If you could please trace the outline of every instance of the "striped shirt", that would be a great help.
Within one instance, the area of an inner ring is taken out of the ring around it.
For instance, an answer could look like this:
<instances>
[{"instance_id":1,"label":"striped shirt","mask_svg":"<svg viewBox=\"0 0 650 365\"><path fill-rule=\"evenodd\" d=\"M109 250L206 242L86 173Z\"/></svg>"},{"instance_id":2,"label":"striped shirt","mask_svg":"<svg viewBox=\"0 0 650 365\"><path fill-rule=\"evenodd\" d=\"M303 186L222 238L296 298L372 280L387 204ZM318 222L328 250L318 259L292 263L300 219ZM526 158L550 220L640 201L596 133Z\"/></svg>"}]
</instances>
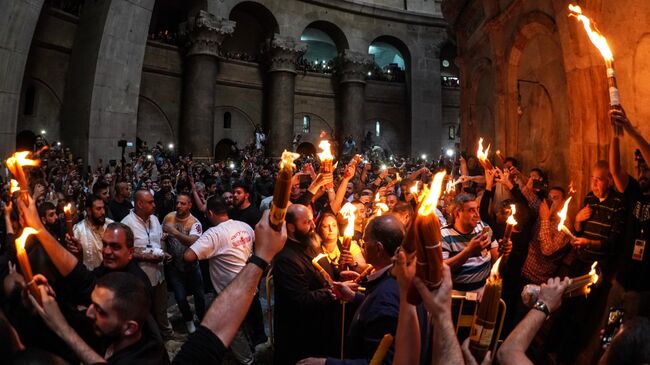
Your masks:
<instances>
[{"instance_id":1,"label":"striped shirt","mask_svg":"<svg viewBox=\"0 0 650 365\"><path fill-rule=\"evenodd\" d=\"M593 240L601 241L601 245L600 249L581 247L577 249L577 256L583 263L590 264L595 261L601 261L613 258L617 252L621 250L620 240L625 218L625 209L623 196L612 188L606 199L601 201L591 192L585 197L583 206L589 205L592 211L590 218L583 223L582 231L577 233L577 235Z\"/></svg>"},{"instance_id":2,"label":"striped shirt","mask_svg":"<svg viewBox=\"0 0 650 365\"><path fill-rule=\"evenodd\" d=\"M452 277L454 289L465 291L477 290L483 287L490 273L492 256L488 250L484 250L481 254L471 257L459 268L452 272ZM468 246L471 239L480 234L484 228L489 226L481 220L470 234L463 234L454 229L453 226L446 226L441 229L442 241L443 261L451 258L458 254ZM492 238L492 232L490 232L491 240L490 249L498 248L498 242Z\"/></svg>"}]
</instances>

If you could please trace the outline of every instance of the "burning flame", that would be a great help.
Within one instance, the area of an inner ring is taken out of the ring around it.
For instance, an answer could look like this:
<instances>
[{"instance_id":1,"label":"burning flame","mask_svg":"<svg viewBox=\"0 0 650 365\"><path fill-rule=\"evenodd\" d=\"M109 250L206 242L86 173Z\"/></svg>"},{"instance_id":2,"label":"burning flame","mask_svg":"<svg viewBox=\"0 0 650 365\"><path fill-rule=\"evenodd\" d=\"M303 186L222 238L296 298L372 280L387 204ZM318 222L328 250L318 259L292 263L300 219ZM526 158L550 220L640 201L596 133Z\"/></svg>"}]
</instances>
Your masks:
<instances>
[{"instance_id":1,"label":"burning flame","mask_svg":"<svg viewBox=\"0 0 650 365\"><path fill-rule=\"evenodd\" d=\"M566 220L567 213L569 204L572 198L573 197L569 197L565 202L563 207L562 209L557 215L560 219L560 221L557 227L557 231L561 231L564 224Z\"/></svg>"},{"instance_id":2,"label":"burning flame","mask_svg":"<svg viewBox=\"0 0 650 365\"><path fill-rule=\"evenodd\" d=\"M11 179L10 184L10 193L12 194L20 190L19 184L18 183L15 179Z\"/></svg>"},{"instance_id":3,"label":"burning flame","mask_svg":"<svg viewBox=\"0 0 650 365\"><path fill-rule=\"evenodd\" d=\"M416 181L412 187L411 185L410 192L412 194L417 194L419 190L418 187L418 182L420 181Z\"/></svg>"},{"instance_id":4,"label":"burning flame","mask_svg":"<svg viewBox=\"0 0 650 365\"><path fill-rule=\"evenodd\" d=\"M15 152L11 157L6 160L7 165L28 166L39 166L39 160L33 160L26 157L31 153L28 151Z\"/></svg>"},{"instance_id":5,"label":"burning flame","mask_svg":"<svg viewBox=\"0 0 650 365\"><path fill-rule=\"evenodd\" d=\"M348 202L341 208L340 212L343 217L347 219L348 223L343 233L344 237L350 237L354 236L355 216L356 208L353 204Z\"/></svg>"},{"instance_id":6,"label":"burning flame","mask_svg":"<svg viewBox=\"0 0 650 365\"><path fill-rule=\"evenodd\" d=\"M66 214L70 214L72 209L72 207L71 203L69 203L65 205L63 209Z\"/></svg>"},{"instance_id":7,"label":"burning flame","mask_svg":"<svg viewBox=\"0 0 650 365\"><path fill-rule=\"evenodd\" d=\"M427 216L433 213L436 208L441 194L442 188L442 184L446 175L446 171L442 171L435 174L434 178L431 184L431 188L423 195L420 206L418 210L418 215Z\"/></svg>"},{"instance_id":8,"label":"burning flame","mask_svg":"<svg viewBox=\"0 0 650 365\"><path fill-rule=\"evenodd\" d=\"M574 189L574 184L573 180L572 180L569 185L569 190L568 195L571 196L575 194L576 192L575 187Z\"/></svg>"},{"instance_id":9,"label":"burning flame","mask_svg":"<svg viewBox=\"0 0 650 365\"><path fill-rule=\"evenodd\" d=\"M318 262L323 258L327 257L327 254L323 253L321 253L312 259L312 263L319 266L320 268L320 264Z\"/></svg>"},{"instance_id":10,"label":"burning flame","mask_svg":"<svg viewBox=\"0 0 650 365\"><path fill-rule=\"evenodd\" d=\"M516 212L516 205L514 204L510 204L511 209L511 213L507 219L506 223L513 226L517 225L517 221L515 220L514 216Z\"/></svg>"},{"instance_id":11,"label":"burning flame","mask_svg":"<svg viewBox=\"0 0 650 365\"><path fill-rule=\"evenodd\" d=\"M380 216L384 213L389 211L389 209L387 205L385 203L381 202L379 202L375 203L376 208L377 206L376 216Z\"/></svg>"},{"instance_id":12,"label":"burning flame","mask_svg":"<svg viewBox=\"0 0 650 365\"><path fill-rule=\"evenodd\" d=\"M582 10L580 6L569 4L569 16L573 16L577 18L577 20L582 22L585 30L591 41L594 45L599 51L606 62L610 63L614 61L613 54L608 44L606 39L598 29L591 19L587 17L582 14Z\"/></svg>"},{"instance_id":13,"label":"burning flame","mask_svg":"<svg viewBox=\"0 0 650 365\"><path fill-rule=\"evenodd\" d=\"M335 158L334 157L331 153L331 146L328 140L322 140L319 144L319 148L323 151L320 153L318 153L319 158L321 161L326 160L332 160Z\"/></svg>"},{"instance_id":14,"label":"burning flame","mask_svg":"<svg viewBox=\"0 0 650 365\"><path fill-rule=\"evenodd\" d=\"M35 234L39 233L39 231L31 227L25 227L23 230L22 234L17 238L15 240L16 245L17 249L19 249L24 250L26 241L29 236Z\"/></svg>"},{"instance_id":15,"label":"burning flame","mask_svg":"<svg viewBox=\"0 0 650 365\"><path fill-rule=\"evenodd\" d=\"M592 286L597 283L599 279L599 275L597 274L596 267L598 263L597 261L592 264L590 272L587 274L591 276L591 280L587 285L584 291L585 295L589 294L591 290L591 286Z\"/></svg>"},{"instance_id":16,"label":"burning flame","mask_svg":"<svg viewBox=\"0 0 650 365\"><path fill-rule=\"evenodd\" d=\"M500 279L499 270L500 263L503 256L499 257L493 266L491 270L489 279L495 281L493 280L498 280Z\"/></svg>"},{"instance_id":17,"label":"burning flame","mask_svg":"<svg viewBox=\"0 0 650 365\"><path fill-rule=\"evenodd\" d=\"M294 165L294 160L300 157L300 154L295 153L284 150L281 157L280 167L281 169L285 167L285 165L290 167L291 168L296 168L295 163Z\"/></svg>"},{"instance_id":18,"label":"burning flame","mask_svg":"<svg viewBox=\"0 0 650 365\"><path fill-rule=\"evenodd\" d=\"M399 172L396 172L396 181L399 182L402 180L401 175L400 177Z\"/></svg>"},{"instance_id":19,"label":"burning flame","mask_svg":"<svg viewBox=\"0 0 650 365\"><path fill-rule=\"evenodd\" d=\"M480 138L478 144L477 154L477 158L482 161L486 161L487 160L490 147L490 144L484 151L483 148L483 138Z\"/></svg>"}]
</instances>

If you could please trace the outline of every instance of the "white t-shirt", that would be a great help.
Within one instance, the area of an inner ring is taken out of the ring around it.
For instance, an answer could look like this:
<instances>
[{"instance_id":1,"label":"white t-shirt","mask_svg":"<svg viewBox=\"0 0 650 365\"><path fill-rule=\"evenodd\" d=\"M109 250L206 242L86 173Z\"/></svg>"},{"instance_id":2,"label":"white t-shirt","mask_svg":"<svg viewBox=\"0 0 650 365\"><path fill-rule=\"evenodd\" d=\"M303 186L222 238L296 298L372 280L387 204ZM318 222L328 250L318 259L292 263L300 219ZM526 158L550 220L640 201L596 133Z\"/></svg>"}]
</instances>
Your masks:
<instances>
[{"instance_id":1,"label":"white t-shirt","mask_svg":"<svg viewBox=\"0 0 650 365\"><path fill-rule=\"evenodd\" d=\"M205 259L209 259L209 267L211 280L215 289L218 293L224 290L225 288L243 268L251 254L255 236L253 229L247 224L243 222L232 220L228 220L220 224L207 230L190 248L197 256L200 260Z\"/></svg>"}]
</instances>

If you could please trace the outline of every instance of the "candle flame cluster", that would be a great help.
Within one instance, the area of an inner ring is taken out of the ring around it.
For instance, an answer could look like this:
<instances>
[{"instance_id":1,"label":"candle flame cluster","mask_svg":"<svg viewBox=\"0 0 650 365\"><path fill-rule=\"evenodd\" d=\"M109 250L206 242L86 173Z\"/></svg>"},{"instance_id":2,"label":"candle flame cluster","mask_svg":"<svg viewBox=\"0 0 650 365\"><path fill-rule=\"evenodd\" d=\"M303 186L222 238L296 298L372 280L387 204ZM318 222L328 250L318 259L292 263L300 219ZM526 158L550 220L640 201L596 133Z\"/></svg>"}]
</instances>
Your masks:
<instances>
[{"instance_id":1,"label":"candle flame cluster","mask_svg":"<svg viewBox=\"0 0 650 365\"><path fill-rule=\"evenodd\" d=\"M607 40L597 28L594 22L583 14L581 7L570 3L568 7L570 12L569 15L575 17L578 21L582 22L585 30L589 38L593 44L599 51L604 59L608 64L614 61L613 54L608 44Z\"/></svg>"},{"instance_id":2,"label":"candle flame cluster","mask_svg":"<svg viewBox=\"0 0 650 365\"><path fill-rule=\"evenodd\" d=\"M322 276L323 278L327 283L330 288L333 284L333 281L330 275L324 269L319 263L319 259L320 260L327 257L327 255L323 253L321 253L312 259L312 264Z\"/></svg>"},{"instance_id":3,"label":"candle flame cluster","mask_svg":"<svg viewBox=\"0 0 650 365\"><path fill-rule=\"evenodd\" d=\"M296 168L296 165L294 164L294 160L299 158L301 154L291 152L286 150L284 150L281 157L280 165L280 169L286 168L285 167L285 166L289 168L294 169Z\"/></svg>"},{"instance_id":4,"label":"candle flame cluster","mask_svg":"<svg viewBox=\"0 0 650 365\"><path fill-rule=\"evenodd\" d=\"M418 215L423 216L427 216L433 214L438 204L439 199L441 195L442 189L442 183L446 175L445 170L440 172L436 173L431 184L431 188L426 190L422 196L421 202L418 211Z\"/></svg>"},{"instance_id":5,"label":"candle flame cluster","mask_svg":"<svg viewBox=\"0 0 650 365\"><path fill-rule=\"evenodd\" d=\"M12 194L18 191L20 191L20 187L18 183L15 179L11 179L10 184L10 193Z\"/></svg>"},{"instance_id":6,"label":"candle flame cluster","mask_svg":"<svg viewBox=\"0 0 650 365\"><path fill-rule=\"evenodd\" d=\"M343 218L347 219L347 224L345 228L343 233L344 237L350 237L354 236L354 232L356 207L351 203L348 202L341 208L340 213L343 217Z\"/></svg>"},{"instance_id":7,"label":"candle flame cluster","mask_svg":"<svg viewBox=\"0 0 650 365\"><path fill-rule=\"evenodd\" d=\"M330 161L334 159L334 157L331 152L331 145L328 140L322 140L319 144L319 148L323 151L317 154L321 162L325 160L330 160Z\"/></svg>"},{"instance_id":8,"label":"candle flame cluster","mask_svg":"<svg viewBox=\"0 0 650 365\"><path fill-rule=\"evenodd\" d=\"M511 209L511 213L507 219L505 224L514 225L512 226L517 225L518 222L516 220L514 216L516 213L516 205L514 204L510 204Z\"/></svg>"},{"instance_id":9,"label":"candle flame cluster","mask_svg":"<svg viewBox=\"0 0 650 365\"><path fill-rule=\"evenodd\" d=\"M488 156L491 145L488 144L487 148L483 149L483 138L481 137L478 142L477 157L479 161L485 170L491 170L494 168L490 161L489 162Z\"/></svg>"},{"instance_id":10,"label":"candle flame cluster","mask_svg":"<svg viewBox=\"0 0 650 365\"><path fill-rule=\"evenodd\" d=\"M557 213L557 215L560 219L559 224L558 222L557 230L565 233L570 237L575 240L575 237L568 228L567 226L566 228L565 222L567 217L568 207L572 198L571 196L565 200L563 207L560 212Z\"/></svg>"}]
</instances>

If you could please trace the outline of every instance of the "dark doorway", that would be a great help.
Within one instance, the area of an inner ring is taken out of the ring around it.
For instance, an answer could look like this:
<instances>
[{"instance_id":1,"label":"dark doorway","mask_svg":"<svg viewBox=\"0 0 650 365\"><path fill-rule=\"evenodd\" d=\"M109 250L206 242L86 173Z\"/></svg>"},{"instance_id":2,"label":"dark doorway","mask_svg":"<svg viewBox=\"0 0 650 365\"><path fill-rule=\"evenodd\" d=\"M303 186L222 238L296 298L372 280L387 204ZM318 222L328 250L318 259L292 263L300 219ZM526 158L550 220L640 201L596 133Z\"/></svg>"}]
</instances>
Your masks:
<instances>
[{"instance_id":1,"label":"dark doorway","mask_svg":"<svg viewBox=\"0 0 650 365\"><path fill-rule=\"evenodd\" d=\"M311 143L307 142L303 142L297 147L297 151L296 152L300 154L302 156L315 156L317 152L317 150L315 146Z\"/></svg>"},{"instance_id":2,"label":"dark doorway","mask_svg":"<svg viewBox=\"0 0 650 365\"><path fill-rule=\"evenodd\" d=\"M214 157L215 161L224 161L236 154L236 150L236 146L235 142L229 139L221 139L216 145L214 151Z\"/></svg>"}]
</instances>

